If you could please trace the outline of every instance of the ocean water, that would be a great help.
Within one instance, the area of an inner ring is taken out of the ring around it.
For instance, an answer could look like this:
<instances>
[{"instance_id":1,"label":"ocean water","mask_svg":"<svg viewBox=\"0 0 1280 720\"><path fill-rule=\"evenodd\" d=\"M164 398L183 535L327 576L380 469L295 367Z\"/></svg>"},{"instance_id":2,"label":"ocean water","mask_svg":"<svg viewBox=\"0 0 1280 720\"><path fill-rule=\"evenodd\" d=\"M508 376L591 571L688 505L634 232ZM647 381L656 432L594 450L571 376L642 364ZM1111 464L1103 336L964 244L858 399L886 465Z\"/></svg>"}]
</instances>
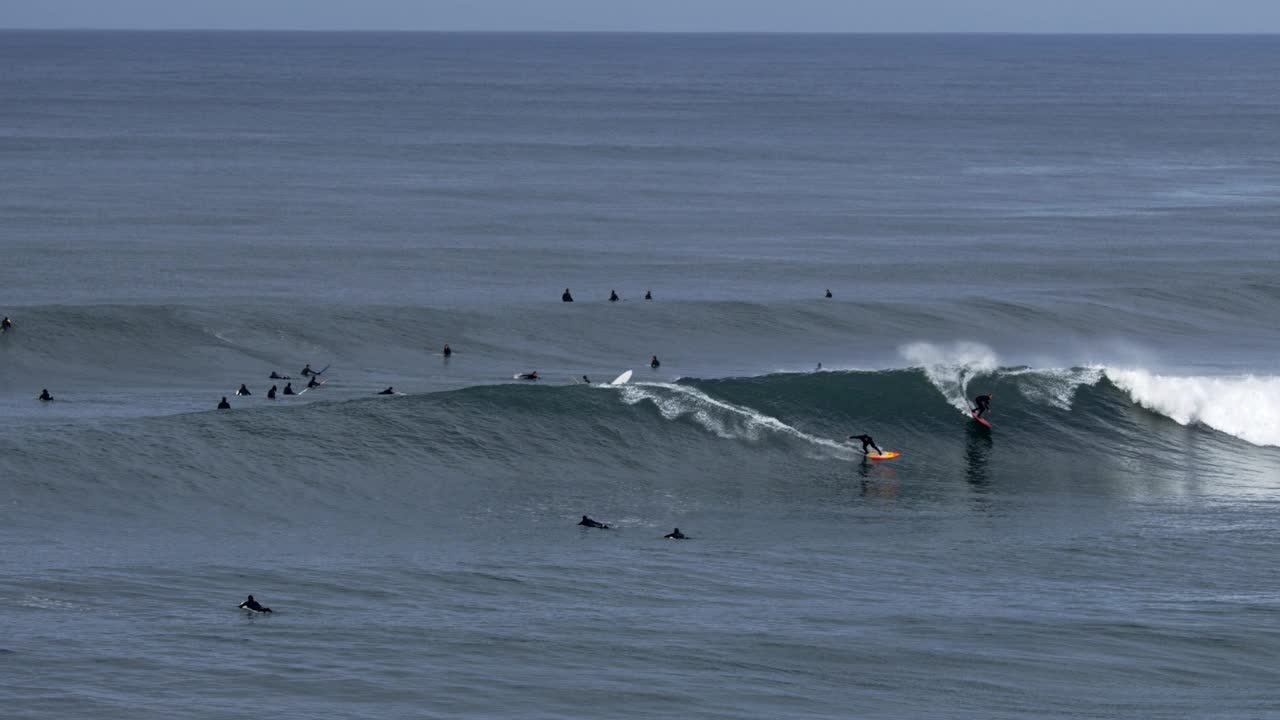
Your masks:
<instances>
[{"instance_id":1,"label":"ocean water","mask_svg":"<svg viewBox=\"0 0 1280 720\"><path fill-rule=\"evenodd\" d=\"M1280 367L1280 88L1280 39L1267 37L775 36L2 32L0 42L0 311L16 323L0 342L0 707L3 718L1251 718L1280 717ZM328 369L326 386L294 398L264 399L271 370L297 377L304 363ZM901 458L872 463L842 439L866 431ZM994 393L990 432L967 419L967 398ZM235 607L250 592L276 612L252 617ZM576 527L583 513L612 525L607 532ZM632 368L629 385L604 384ZM691 540L662 540L676 526Z\"/></svg>"}]
</instances>

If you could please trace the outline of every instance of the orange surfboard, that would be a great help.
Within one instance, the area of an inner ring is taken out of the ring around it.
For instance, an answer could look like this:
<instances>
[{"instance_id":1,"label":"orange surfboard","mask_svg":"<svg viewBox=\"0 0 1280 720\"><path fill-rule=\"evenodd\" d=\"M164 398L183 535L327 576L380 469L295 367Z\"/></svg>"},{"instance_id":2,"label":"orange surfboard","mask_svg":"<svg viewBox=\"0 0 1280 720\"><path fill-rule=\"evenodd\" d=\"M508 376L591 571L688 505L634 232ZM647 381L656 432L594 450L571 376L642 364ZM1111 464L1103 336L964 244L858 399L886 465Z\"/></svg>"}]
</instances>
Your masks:
<instances>
[{"instance_id":1,"label":"orange surfboard","mask_svg":"<svg viewBox=\"0 0 1280 720\"><path fill-rule=\"evenodd\" d=\"M895 458L900 456L900 453L896 452L886 452L879 454L869 454L864 457L874 460L886 460Z\"/></svg>"}]
</instances>

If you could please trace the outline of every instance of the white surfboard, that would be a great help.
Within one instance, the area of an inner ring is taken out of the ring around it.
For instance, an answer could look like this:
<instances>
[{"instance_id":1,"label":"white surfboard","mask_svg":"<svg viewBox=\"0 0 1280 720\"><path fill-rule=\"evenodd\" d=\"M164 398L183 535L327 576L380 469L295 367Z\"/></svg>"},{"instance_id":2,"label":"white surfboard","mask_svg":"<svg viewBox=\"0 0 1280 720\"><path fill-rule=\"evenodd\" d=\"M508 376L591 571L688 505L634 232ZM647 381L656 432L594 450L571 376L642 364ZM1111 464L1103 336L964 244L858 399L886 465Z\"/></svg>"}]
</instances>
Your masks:
<instances>
[{"instance_id":1,"label":"white surfboard","mask_svg":"<svg viewBox=\"0 0 1280 720\"><path fill-rule=\"evenodd\" d=\"M625 385L632 377L634 371L628 370L620 375L609 384L613 385Z\"/></svg>"}]
</instances>

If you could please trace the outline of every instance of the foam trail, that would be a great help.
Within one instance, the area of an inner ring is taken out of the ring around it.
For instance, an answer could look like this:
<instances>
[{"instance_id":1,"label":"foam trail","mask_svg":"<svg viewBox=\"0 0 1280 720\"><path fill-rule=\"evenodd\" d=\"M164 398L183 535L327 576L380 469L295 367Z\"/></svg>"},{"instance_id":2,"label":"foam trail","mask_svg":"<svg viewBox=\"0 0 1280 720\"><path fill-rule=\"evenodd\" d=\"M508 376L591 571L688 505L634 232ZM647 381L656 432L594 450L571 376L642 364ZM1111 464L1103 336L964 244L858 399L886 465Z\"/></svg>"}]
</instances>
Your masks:
<instances>
[{"instance_id":1,"label":"foam trail","mask_svg":"<svg viewBox=\"0 0 1280 720\"><path fill-rule=\"evenodd\" d=\"M1205 377L1197 376L1164 376L1140 369L1104 368L1105 376L1140 406L1167 416L1183 425L1199 423L1259 446L1280 446L1280 377L1268 376Z\"/></svg>"},{"instance_id":2,"label":"foam trail","mask_svg":"<svg viewBox=\"0 0 1280 720\"><path fill-rule=\"evenodd\" d=\"M619 387L624 402L631 405L647 400L653 403L664 417L673 420L686 415L720 438L758 440L763 431L775 432L822 448L847 459L861 458L863 453L854 451L851 446L805 433L773 417L765 415L748 408L716 399L697 389L684 385L665 383L635 383Z\"/></svg>"},{"instance_id":3,"label":"foam trail","mask_svg":"<svg viewBox=\"0 0 1280 720\"><path fill-rule=\"evenodd\" d=\"M940 346L923 342L903 346L898 352L914 366L920 367L928 379L942 394L947 401L967 416L971 409L968 400L968 384L973 377L994 372L998 367L998 358L994 351L980 343L970 342L959 342L949 346Z\"/></svg>"},{"instance_id":4,"label":"foam trail","mask_svg":"<svg viewBox=\"0 0 1280 720\"><path fill-rule=\"evenodd\" d=\"M1100 367L1085 368L1057 369L1039 369L1027 368L1001 371L1000 376L1011 378L1016 382L1019 393L1029 400L1053 406L1063 410L1070 410L1077 390L1083 385L1096 385L1104 375Z\"/></svg>"}]
</instances>

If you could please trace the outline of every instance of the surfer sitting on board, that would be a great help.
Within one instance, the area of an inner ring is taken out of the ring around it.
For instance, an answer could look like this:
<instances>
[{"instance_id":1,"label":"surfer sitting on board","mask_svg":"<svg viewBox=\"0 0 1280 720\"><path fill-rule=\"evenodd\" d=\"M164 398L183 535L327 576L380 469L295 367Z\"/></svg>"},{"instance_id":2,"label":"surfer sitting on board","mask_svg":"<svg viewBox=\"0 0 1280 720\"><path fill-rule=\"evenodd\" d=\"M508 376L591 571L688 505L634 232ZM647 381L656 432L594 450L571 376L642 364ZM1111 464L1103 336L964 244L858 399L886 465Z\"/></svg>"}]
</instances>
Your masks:
<instances>
[{"instance_id":1,"label":"surfer sitting on board","mask_svg":"<svg viewBox=\"0 0 1280 720\"><path fill-rule=\"evenodd\" d=\"M443 356L447 358L451 356L453 351L451 350L450 346L446 343L443 348L442 352Z\"/></svg>"},{"instance_id":2,"label":"surfer sitting on board","mask_svg":"<svg viewBox=\"0 0 1280 720\"><path fill-rule=\"evenodd\" d=\"M993 395L992 393L987 395L981 395L974 398L974 402L976 406L973 412L975 418L981 418L983 414L989 410L989 404Z\"/></svg>"},{"instance_id":3,"label":"surfer sitting on board","mask_svg":"<svg viewBox=\"0 0 1280 720\"><path fill-rule=\"evenodd\" d=\"M572 302L574 301L569 288L566 288L562 296L562 302Z\"/></svg>"},{"instance_id":4,"label":"surfer sitting on board","mask_svg":"<svg viewBox=\"0 0 1280 720\"><path fill-rule=\"evenodd\" d=\"M581 520L578 525L592 528L609 529L608 525L594 520L585 515L583 515Z\"/></svg>"},{"instance_id":5,"label":"surfer sitting on board","mask_svg":"<svg viewBox=\"0 0 1280 720\"><path fill-rule=\"evenodd\" d=\"M313 373L310 380L307 385L308 388L313 388L318 387L322 384L316 380L317 375Z\"/></svg>"},{"instance_id":6,"label":"surfer sitting on board","mask_svg":"<svg viewBox=\"0 0 1280 720\"><path fill-rule=\"evenodd\" d=\"M252 394L249 390L246 385L242 383L240 387L236 392L236 396L249 396Z\"/></svg>"},{"instance_id":7,"label":"surfer sitting on board","mask_svg":"<svg viewBox=\"0 0 1280 720\"><path fill-rule=\"evenodd\" d=\"M291 383L287 383L283 391L283 395L296 395L296 393L292 387Z\"/></svg>"},{"instance_id":8,"label":"surfer sitting on board","mask_svg":"<svg viewBox=\"0 0 1280 720\"><path fill-rule=\"evenodd\" d=\"M653 355L651 358L650 365L651 369L657 369L661 364L656 355Z\"/></svg>"},{"instance_id":9,"label":"surfer sitting on board","mask_svg":"<svg viewBox=\"0 0 1280 720\"><path fill-rule=\"evenodd\" d=\"M8 316L5 316L1 322L0 320L0 332L6 332L11 329L13 324Z\"/></svg>"},{"instance_id":10,"label":"surfer sitting on board","mask_svg":"<svg viewBox=\"0 0 1280 720\"><path fill-rule=\"evenodd\" d=\"M249 595L246 601L240 604L238 608L264 613L272 613L271 609L263 606L255 600L253 596Z\"/></svg>"},{"instance_id":11,"label":"surfer sitting on board","mask_svg":"<svg viewBox=\"0 0 1280 720\"><path fill-rule=\"evenodd\" d=\"M687 539L687 536L682 533L678 527L674 528L673 532L668 534L664 536L664 539Z\"/></svg>"},{"instance_id":12,"label":"surfer sitting on board","mask_svg":"<svg viewBox=\"0 0 1280 720\"><path fill-rule=\"evenodd\" d=\"M277 385L272 385L268 392L266 397L273 400L276 399L277 391Z\"/></svg>"},{"instance_id":13,"label":"surfer sitting on board","mask_svg":"<svg viewBox=\"0 0 1280 720\"><path fill-rule=\"evenodd\" d=\"M611 290L611 294L609 300L611 302L616 302L620 299L615 290Z\"/></svg>"},{"instance_id":14,"label":"surfer sitting on board","mask_svg":"<svg viewBox=\"0 0 1280 720\"><path fill-rule=\"evenodd\" d=\"M231 406L227 400L225 396L223 396L220 402L216 408L220 410L231 409Z\"/></svg>"},{"instance_id":15,"label":"surfer sitting on board","mask_svg":"<svg viewBox=\"0 0 1280 720\"><path fill-rule=\"evenodd\" d=\"M875 448L878 454L884 455L883 450L877 446L871 436L864 434L863 435L849 436L849 440L858 440L862 442L862 449L865 455L869 454L867 450L868 446Z\"/></svg>"},{"instance_id":16,"label":"surfer sitting on board","mask_svg":"<svg viewBox=\"0 0 1280 720\"><path fill-rule=\"evenodd\" d=\"M41 401L51 401L54 399L49 393L48 389L42 389L42 392L38 398Z\"/></svg>"}]
</instances>

